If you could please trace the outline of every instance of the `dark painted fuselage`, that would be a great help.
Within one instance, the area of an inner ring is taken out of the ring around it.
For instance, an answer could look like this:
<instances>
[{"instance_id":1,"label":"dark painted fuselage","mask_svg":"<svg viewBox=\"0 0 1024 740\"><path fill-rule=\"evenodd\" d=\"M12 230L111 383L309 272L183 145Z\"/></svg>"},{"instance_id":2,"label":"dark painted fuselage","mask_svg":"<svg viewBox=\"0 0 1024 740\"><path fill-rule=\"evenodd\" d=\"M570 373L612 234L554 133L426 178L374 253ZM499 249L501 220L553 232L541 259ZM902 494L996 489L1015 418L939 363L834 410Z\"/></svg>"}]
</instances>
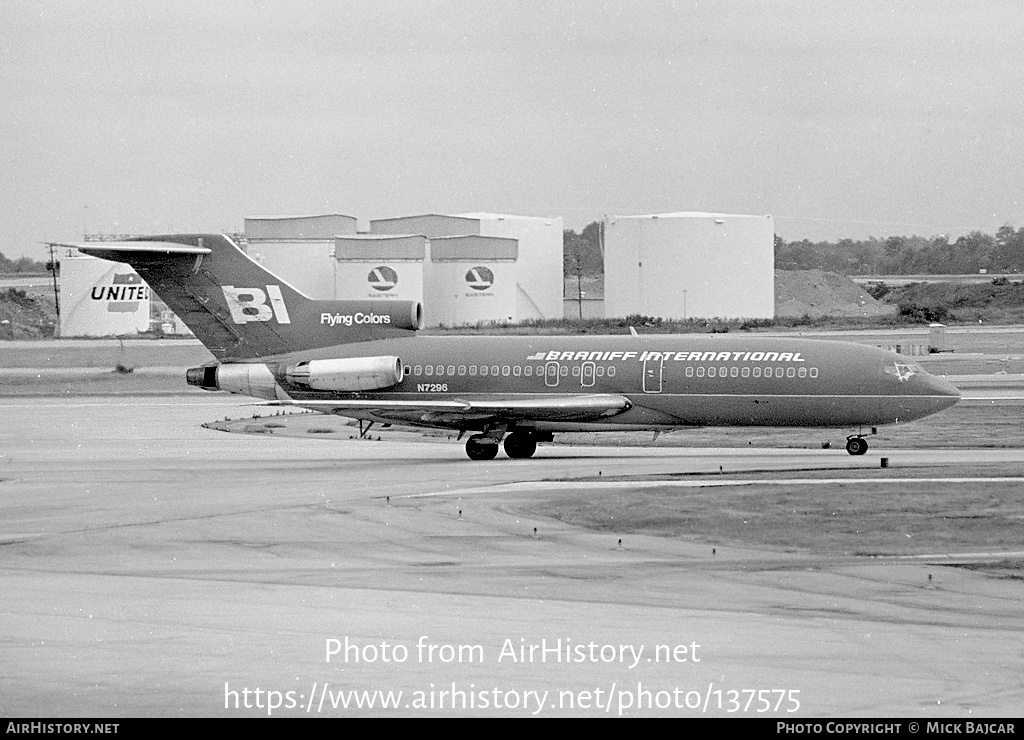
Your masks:
<instances>
[{"instance_id":1,"label":"dark painted fuselage","mask_svg":"<svg viewBox=\"0 0 1024 740\"><path fill-rule=\"evenodd\" d=\"M694 426L781 426L838 427L874 426L914 420L952 406L960 393L946 381L926 373L912 360L880 349L846 342L750 335L626 335L620 336L477 336L455 337L422 336L343 345L303 353L305 359L391 355L399 356L406 369L402 382L384 391L354 394L308 390L282 382L282 389L298 403L343 398L421 400L466 399L501 397L525 399L574 394L613 394L628 397L632 408L604 419L588 422L539 420L521 423L517 427L554 431L582 430L653 429ZM461 416L448 421L439 413L426 425L468 429L482 428ZM377 421L401 421L402 414L376 412L351 415Z\"/></svg>"}]
</instances>

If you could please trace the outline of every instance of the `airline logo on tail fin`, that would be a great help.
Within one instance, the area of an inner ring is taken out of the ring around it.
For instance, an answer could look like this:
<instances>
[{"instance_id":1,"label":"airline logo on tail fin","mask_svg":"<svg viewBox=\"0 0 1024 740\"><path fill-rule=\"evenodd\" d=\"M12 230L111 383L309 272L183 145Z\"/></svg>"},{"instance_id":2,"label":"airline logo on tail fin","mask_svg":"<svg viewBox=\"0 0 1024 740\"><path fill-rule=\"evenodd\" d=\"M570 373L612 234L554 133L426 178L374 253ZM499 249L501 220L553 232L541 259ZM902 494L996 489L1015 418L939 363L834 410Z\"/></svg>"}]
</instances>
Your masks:
<instances>
[{"instance_id":1,"label":"airline logo on tail fin","mask_svg":"<svg viewBox=\"0 0 1024 740\"><path fill-rule=\"evenodd\" d=\"M238 288L234 286L226 285L221 286L225 299L233 320L236 324L243 324L251 322L267 322L275 319L282 324L290 324L290 318L279 285L266 285L266 291L259 288ZM267 301L269 296L269 306Z\"/></svg>"}]
</instances>

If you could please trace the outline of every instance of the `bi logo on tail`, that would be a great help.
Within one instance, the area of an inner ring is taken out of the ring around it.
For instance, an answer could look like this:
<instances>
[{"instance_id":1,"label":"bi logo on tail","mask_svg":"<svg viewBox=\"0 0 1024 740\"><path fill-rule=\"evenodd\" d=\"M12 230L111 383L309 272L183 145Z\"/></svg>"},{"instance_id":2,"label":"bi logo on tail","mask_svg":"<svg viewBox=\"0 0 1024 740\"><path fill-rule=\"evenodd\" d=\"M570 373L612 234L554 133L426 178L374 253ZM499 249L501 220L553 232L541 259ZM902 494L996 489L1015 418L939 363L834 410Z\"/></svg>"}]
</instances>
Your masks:
<instances>
[{"instance_id":1,"label":"bi logo on tail","mask_svg":"<svg viewBox=\"0 0 1024 740\"><path fill-rule=\"evenodd\" d=\"M265 291L259 288L238 288L228 285L221 287L233 320L237 325L252 322L266 322L276 318L280 324L290 324L290 318L279 285L267 285ZM268 296L271 303L267 304Z\"/></svg>"}]
</instances>

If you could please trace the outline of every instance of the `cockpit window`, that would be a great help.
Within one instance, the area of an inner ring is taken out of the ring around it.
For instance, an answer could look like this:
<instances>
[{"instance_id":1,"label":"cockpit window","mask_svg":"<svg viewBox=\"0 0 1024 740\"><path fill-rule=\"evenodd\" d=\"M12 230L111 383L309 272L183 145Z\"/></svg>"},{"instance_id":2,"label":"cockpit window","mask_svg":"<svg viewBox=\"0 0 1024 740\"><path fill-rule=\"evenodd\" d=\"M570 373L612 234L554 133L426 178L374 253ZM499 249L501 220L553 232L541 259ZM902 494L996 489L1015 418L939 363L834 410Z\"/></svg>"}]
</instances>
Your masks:
<instances>
[{"instance_id":1,"label":"cockpit window","mask_svg":"<svg viewBox=\"0 0 1024 740\"><path fill-rule=\"evenodd\" d=\"M916 375L924 372L919 364L908 360L899 359L892 363L885 366L884 371L888 374L892 375L902 382L907 380Z\"/></svg>"}]
</instances>

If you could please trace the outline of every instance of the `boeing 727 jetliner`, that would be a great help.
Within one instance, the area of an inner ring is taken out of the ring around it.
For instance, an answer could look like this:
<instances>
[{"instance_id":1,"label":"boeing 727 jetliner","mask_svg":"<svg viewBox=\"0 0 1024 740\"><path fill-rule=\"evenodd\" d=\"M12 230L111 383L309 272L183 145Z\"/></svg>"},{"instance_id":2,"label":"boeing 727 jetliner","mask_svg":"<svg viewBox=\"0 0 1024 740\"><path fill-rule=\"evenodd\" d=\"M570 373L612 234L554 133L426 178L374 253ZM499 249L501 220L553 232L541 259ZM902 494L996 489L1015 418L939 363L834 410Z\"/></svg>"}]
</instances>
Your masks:
<instances>
[{"instance_id":1,"label":"boeing 727 jetliner","mask_svg":"<svg viewBox=\"0 0 1024 740\"><path fill-rule=\"evenodd\" d=\"M789 426L857 429L848 436L847 449L852 456L866 453L865 429L918 419L947 408L959 401L959 390L906 358L872 347L835 341L726 335L564 336L417 336L422 314L419 303L390 301L327 301L310 299L254 262L225 235L162 235L123 242L69 244L88 254L131 265L212 352L217 362L187 370L187 383L204 389L225 391L382 424L442 428L470 434L465 449L471 460L493 460L501 443L510 458L528 458L557 432L645 430L661 431L704 426Z\"/></svg>"}]
</instances>

